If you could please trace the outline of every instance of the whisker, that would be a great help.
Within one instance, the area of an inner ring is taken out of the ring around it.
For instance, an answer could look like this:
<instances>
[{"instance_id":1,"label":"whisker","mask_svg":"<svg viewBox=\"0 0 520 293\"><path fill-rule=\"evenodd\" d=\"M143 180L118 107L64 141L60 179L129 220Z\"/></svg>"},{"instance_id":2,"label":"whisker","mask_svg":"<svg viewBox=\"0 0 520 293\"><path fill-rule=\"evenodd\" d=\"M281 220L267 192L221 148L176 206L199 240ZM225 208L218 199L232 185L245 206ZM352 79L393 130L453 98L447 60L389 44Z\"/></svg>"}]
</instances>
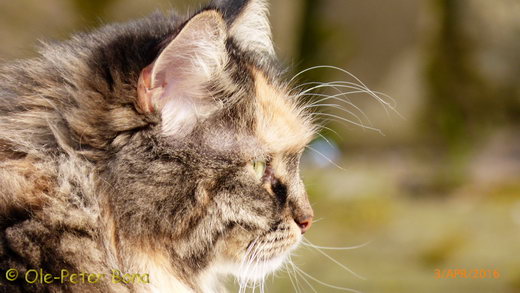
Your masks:
<instances>
[{"instance_id":1,"label":"whisker","mask_svg":"<svg viewBox=\"0 0 520 293\"><path fill-rule=\"evenodd\" d=\"M336 66L326 65L318 65L320 66L315 66L301 71L292 78L289 82L291 82L298 76L302 74L311 70L320 69L332 69L340 71L346 74L354 79L362 86L366 88L368 87L358 78L353 74L344 69L340 68Z\"/></svg>"},{"instance_id":2,"label":"whisker","mask_svg":"<svg viewBox=\"0 0 520 293\"><path fill-rule=\"evenodd\" d=\"M262 277L262 279L260 283L260 292L263 293L265 292L265 279L266 275L264 274ZM264 262L262 263L262 267L261 271L262 273L265 272L266 263Z\"/></svg>"},{"instance_id":3,"label":"whisker","mask_svg":"<svg viewBox=\"0 0 520 293\"><path fill-rule=\"evenodd\" d=\"M291 91L296 94L289 96L293 98L297 98L303 95L303 94L312 93L312 91L319 89L333 88L337 85L341 85L342 88L346 88L358 91L369 94L363 87L357 84L351 82L343 81L336 81L334 82L312 82L304 84L297 86ZM301 90L300 88L304 88L305 86L315 84L311 87ZM297 91L300 90L300 92Z\"/></svg>"},{"instance_id":4,"label":"whisker","mask_svg":"<svg viewBox=\"0 0 520 293\"><path fill-rule=\"evenodd\" d=\"M297 278L299 277L303 279L306 284L308 284L308 285L311 289L315 291L314 287L311 285L309 283L304 276L301 275L296 269L296 265L292 259L290 255L288 258L296 277ZM299 288L304 289L300 286L299 284Z\"/></svg>"},{"instance_id":5,"label":"whisker","mask_svg":"<svg viewBox=\"0 0 520 293\"><path fill-rule=\"evenodd\" d=\"M397 108L397 103L395 99L388 95L382 92L369 90L368 88L365 88L361 91L371 96L381 103L387 114L388 115L387 107L392 110L392 112L402 119L404 119L404 118L398 110L397 112L396 106ZM350 83L341 81L333 82L334 88L339 87L350 88ZM382 97L386 98L388 100L384 100Z\"/></svg>"},{"instance_id":6,"label":"whisker","mask_svg":"<svg viewBox=\"0 0 520 293\"><path fill-rule=\"evenodd\" d=\"M363 292L354 289L337 286L329 284L318 279L312 276L301 269L297 267L295 267L295 269L308 278L326 287L343 291L345 291L357 293L361 293Z\"/></svg>"},{"instance_id":7,"label":"whisker","mask_svg":"<svg viewBox=\"0 0 520 293\"><path fill-rule=\"evenodd\" d=\"M358 90L346 91L340 91L337 87L333 87L339 94L332 95L321 93L312 92L308 91L300 93L297 97L300 101L304 97L315 97L319 98L312 101L302 101L300 107L307 109L308 108L312 108L312 106L324 101L330 100L337 101L352 107L362 114L364 117L368 118L364 112L351 101L348 96L352 95L363 92Z\"/></svg>"},{"instance_id":8,"label":"whisker","mask_svg":"<svg viewBox=\"0 0 520 293\"><path fill-rule=\"evenodd\" d=\"M251 268L252 259L253 253L256 249L258 242L259 237L257 237L251 243L248 248L245 255L244 254L243 263L241 264L240 271L241 271L245 272L240 276L239 285L240 283L240 289L239 293L244 293L246 292L248 287L249 281L247 278L248 273ZM242 266L245 263L245 267L242 271Z\"/></svg>"},{"instance_id":9,"label":"whisker","mask_svg":"<svg viewBox=\"0 0 520 293\"><path fill-rule=\"evenodd\" d=\"M286 262L284 265L285 270L287 274L292 285L292 286L296 292L296 293L300 292L299 291L296 286L293 280L293 278L291 274L291 270L290 272L288 265L290 265Z\"/></svg>"},{"instance_id":10,"label":"whisker","mask_svg":"<svg viewBox=\"0 0 520 293\"><path fill-rule=\"evenodd\" d=\"M309 241L308 239L304 238L302 242L303 245L319 249L328 250L352 250L362 248L370 244L373 241L369 241L365 243L359 245L353 246L341 247L337 247L319 246L314 244ZM313 221L313 225L316 222L318 221Z\"/></svg>"},{"instance_id":11,"label":"whisker","mask_svg":"<svg viewBox=\"0 0 520 293\"><path fill-rule=\"evenodd\" d=\"M382 105L386 112L389 116L388 108L389 108L400 117L404 119L404 117L395 109L396 105L395 100L388 95L380 92L374 91L370 89L358 78L353 74L344 69L340 68L336 66L326 65L321 65L308 68L301 71L296 74L290 79L289 83L291 83L299 76L304 73L312 70L323 69L331 69L339 71L345 74L356 81L356 83L352 82L344 81L336 81L327 83L315 82L308 82L301 85L295 86L291 91L295 91L302 87L310 85L317 85L303 91L300 95L295 96L300 97L306 93L320 88L327 87L341 87L345 88L356 89L365 93L371 96L375 99ZM389 99L392 102L388 102ZM384 97L385 99L381 98Z\"/></svg>"},{"instance_id":12,"label":"whisker","mask_svg":"<svg viewBox=\"0 0 520 293\"><path fill-rule=\"evenodd\" d=\"M394 108L398 105L397 104L396 100L387 94L379 91L375 91L371 90L369 91L378 96L382 96L390 101L391 102L385 101L390 107ZM334 84L338 84L351 85L351 83L350 82L342 81L335 81L330 83ZM365 87L364 87L362 88L369 89Z\"/></svg>"},{"instance_id":13,"label":"whisker","mask_svg":"<svg viewBox=\"0 0 520 293\"><path fill-rule=\"evenodd\" d=\"M352 124L363 128L366 129L377 132L378 133L383 136L385 136L383 132L379 129L374 127L364 125L343 117L332 114L327 113L323 113L317 112L319 113L313 113L310 115L317 116L321 115L324 116L334 118L338 120Z\"/></svg>"},{"instance_id":14,"label":"whisker","mask_svg":"<svg viewBox=\"0 0 520 293\"><path fill-rule=\"evenodd\" d=\"M323 220L325 219L323 218L319 218L317 219L312 221L313 223L314 224L315 224L322 221Z\"/></svg>"},{"instance_id":15,"label":"whisker","mask_svg":"<svg viewBox=\"0 0 520 293\"><path fill-rule=\"evenodd\" d=\"M315 152L324 158L330 163L336 167L344 171L347 169L345 169L334 162L325 155L317 150L308 145L305 147Z\"/></svg>"},{"instance_id":16,"label":"whisker","mask_svg":"<svg viewBox=\"0 0 520 293\"><path fill-rule=\"evenodd\" d=\"M364 118L368 120L370 124L372 124L370 120L366 114L346 97L344 98L346 99L342 99L339 97L351 94L360 93L362 93L358 91L354 91L356 92L352 92L340 93L332 96L323 94L313 94L315 93L309 94L305 94L305 96L309 95L310 96L314 96L321 97L323 98L316 101L309 105L314 105L318 103L326 101L331 99L337 101L342 102L346 104L351 106L364 116Z\"/></svg>"},{"instance_id":17,"label":"whisker","mask_svg":"<svg viewBox=\"0 0 520 293\"><path fill-rule=\"evenodd\" d=\"M398 111L397 111L393 105L383 99L374 92L366 88L364 88L354 87L350 85L336 84L322 84L324 85L319 85L307 90L306 90L301 93L307 93L311 90L314 90L319 88L330 87L336 88L336 87L340 88L344 88L360 90L372 97L381 104L387 114L388 115L389 115L388 108L390 109L399 116L402 117Z\"/></svg>"},{"instance_id":18,"label":"whisker","mask_svg":"<svg viewBox=\"0 0 520 293\"><path fill-rule=\"evenodd\" d=\"M355 89L359 89L362 93L372 93L377 95L378 96L382 96L391 101L386 103L390 106L395 107L397 104L394 98L382 92L370 90L366 87L358 84L346 81L333 81L331 82L312 82L304 84L303 85L315 84L328 86L333 87L336 85L343 85L347 88ZM300 86L296 87L294 88L296 89L300 87Z\"/></svg>"},{"instance_id":19,"label":"whisker","mask_svg":"<svg viewBox=\"0 0 520 293\"><path fill-rule=\"evenodd\" d=\"M316 289L312 285L306 278L305 276L296 270L296 266L293 262L293 266L295 266L294 270L296 274L300 276L307 285L313 292L318 293Z\"/></svg>"},{"instance_id":20,"label":"whisker","mask_svg":"<svg viewBox=\"0 0 520 293\"><path fill-rule=\"evenodd\" d=\"M265 264L259 257L260 254L266 246L273 243L274 239L268 241L262 242L261 241L262 245L256 248L254 253L251 258L251 263L253 267L253 269L252 273L256 276L257 271L260 271L260 273L263 273L263 269L265 268ZM253 282L253 290L255 290L257 283L261 283L258 285L261 287L264 281L265 274L260 281L255 279Z\"/></svg>"},{"instance_id":21,"label":"whisker","mask_svg":"<svg viewBox=\"0 0 520 293\"><path fill-rule=\"evenodd\" d=\"M297 98L306 94L311 93L315 90L325 88L333 88L337 89L338 87L340 88L344 88L359 91L361 91L361 93L365 93L371 96L370 92L366 91L366 89L354 84L347 84L327 83L319 83L319 84L310 88L306 89L295 95L293 97Z\"/></svg>"},{"instance_id":22,"label":"whisker","mask_svg":"<svg viewBox=\"0 0 520 293\"><path fill-rule=\"evenodd\" d=\"M318 293L318 292L306 278L306 277L299 272L295 270L295 273L299 275L304 281L307 285L313 292Z\"/></svg>"},{"instance_id":23,"label":"whisker","mask_svg":"<svg viewBox=\"0 0 520 293\"><path fill-rule=\"evenodd\" d=\"M340 105L334 104L318 104L314 105L311 105L307 107L310 108L326 106L332 108L338 109L349 114L353 116L358 120L358 124L361 125L363 125L363 129L365 129L365 126L362 120L354 113L345 108Z\"/></svg>"},{"instance_id":24,"label":"whisker","mask_svg":"<svg viewBox=\"0 0 520 293\"><path fill-rule=\"evenodd\" d=\"M344 81L333 81L329 82L310 82L302 84L295 86L292 90L295 94L290 97L297 97L302 94L309 92L316 89L322 88L326 88L330 87L333 88L337 85L342 85L343 88L350 88L350 89L359 91L361 93L368 93L364 87L352 82ZM306 88L303 90L300 92L297 91L301 89L299 88ZM304 87L309 86L307 85L312 85L312 87L307 88Z\"/></svg>"},{"instance_id":25,"label":"whisker","mask_svg":"<svg viewBox=\"0 0 520 293\"><path fill-rule=\"evenodd\" d=\"M326 141L331 148L335 148L334 146L325 136L318 132L317 135L321 137L322 139Z\"/></svg>"},{"instance_id":26,"label":"whisker","mask_svg":"<svg viewBox=\"0 0 520 293\"><path fill-rule=\"evenodd\" d=\"M363 280L366 280L366 278L361 276L353 271L353 270L349 268L332 257L321 250L321 249L310 246L308 246L313 248L321 254L323 255L336 264L356 277Z\"/></svg>"},{"instance_id":27,"label":"whisker","mask_svg":"<svg viewBox=\"0 0 520 293\"><path fill-rule=\"evenodd\" d=\"M254 253L250 256L249 266L252 267L252 274L255 275L255 274L258 269L258 265L259 264L255 263L258 255L266 244L266 243L262 241L261 243L261 247L257 246L256 248L255 246ZM256 287L257 280L253 280L253 293Z\"/></svg>"},{"instance_id":28,"label":"whisker","mask_svg":"<svg viewBox=\"0 0 520 293\"><path fill-rule=\"evenodd\" d=\"M319 133L324 129L329 131L335 135L340 141L342 138L338 132L330 128L325 126L326 125L318 125L319 129L316 129L316 132ZM329 121L334 121L333 119L325 118L317 118L324 123L331 122Z\"/></svg>"}]
</instances>

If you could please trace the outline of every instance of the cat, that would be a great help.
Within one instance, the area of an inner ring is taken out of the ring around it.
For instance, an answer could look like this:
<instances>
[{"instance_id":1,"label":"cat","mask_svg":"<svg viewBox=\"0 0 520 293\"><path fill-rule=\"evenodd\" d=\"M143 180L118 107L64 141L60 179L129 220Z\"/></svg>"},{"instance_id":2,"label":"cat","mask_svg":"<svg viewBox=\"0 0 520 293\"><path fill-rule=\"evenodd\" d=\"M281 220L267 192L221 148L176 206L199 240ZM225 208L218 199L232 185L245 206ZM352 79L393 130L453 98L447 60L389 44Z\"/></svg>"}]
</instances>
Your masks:
<instances>
[{"instance_id":1,"label":"cat","mask_svg":"<svg viewBox=\"0 0 520 293\"><path fill-rule=\"evenodd\" d=\"M313 212L299 173L299 157L316 132L312 117L295 99L279 65L273 48L266 0L216 0L188 17L158 13L130 23L108 25L89 33L78 33L68 41L44 44L36 58L11 62L2 66L0 74L0 292L225 292L223 279L228 275L235 276L243 288L250 281L258 281L279 268L312 224Z\"/></svg>"}]
</instances>

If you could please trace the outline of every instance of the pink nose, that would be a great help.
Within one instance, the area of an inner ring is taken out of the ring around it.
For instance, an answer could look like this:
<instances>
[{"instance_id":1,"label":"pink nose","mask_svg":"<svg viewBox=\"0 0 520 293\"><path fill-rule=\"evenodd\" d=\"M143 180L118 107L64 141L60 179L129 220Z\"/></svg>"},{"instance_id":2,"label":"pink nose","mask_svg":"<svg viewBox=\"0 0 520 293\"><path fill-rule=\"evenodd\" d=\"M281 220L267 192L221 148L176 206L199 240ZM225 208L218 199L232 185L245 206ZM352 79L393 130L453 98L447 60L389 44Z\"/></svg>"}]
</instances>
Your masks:
<instances>
[{"instance_id":1,"label":"pink nose","mask_svg":"<svg viewBox=\"0 0 520 293\"><path fill-rule=\"evenodd\" d=\"M308 217L302 220L298 219L298 220L295 219L296 224L297 224L300 229L302 234L309 230L312 224L312 217Z\"/></svg>"}]
</instances>

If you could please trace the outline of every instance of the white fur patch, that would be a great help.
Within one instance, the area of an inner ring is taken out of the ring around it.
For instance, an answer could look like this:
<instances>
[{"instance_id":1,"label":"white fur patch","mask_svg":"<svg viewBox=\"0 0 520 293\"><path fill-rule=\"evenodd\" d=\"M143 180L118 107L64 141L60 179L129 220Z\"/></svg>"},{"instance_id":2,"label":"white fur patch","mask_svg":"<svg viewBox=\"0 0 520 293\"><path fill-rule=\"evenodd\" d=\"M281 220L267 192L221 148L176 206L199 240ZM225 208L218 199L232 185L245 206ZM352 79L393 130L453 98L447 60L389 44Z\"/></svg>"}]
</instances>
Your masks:
<instances>
[{"instance_id":1,"label":"white fur patch","mask_svg":"<svg viewBox=\"0 0 520 293\"><path fill-rule=\"evenodd\" d=\"M131 269L136 272L149 274L150 283L141 284L137 283L135 288L136 292L159 293L165 292L188 293L193 293L193 290L191 289L176 278L172 268L167 257L158 253L148 254L140 253L136 253L131 263Z\"/></svg>"},{"instance_id":2,"label":"white fur patch","mask_svg":"<svg viewBox=\"0 0 520 293\"><path fill-rule=\"evenodd\" d=\"M230 29L230 35L234 37L238 42L242 49L262 54L275 55L272 39L271 29L268 17L268 5L266 0L251 0L233 23Z\"/></svg>"},{"instance_id":3,"label":"white fur patch","mask_svg":"<svg viewBox=\"0 0 520 293\"><path fill-rule=\"evenodd\" d=\"M235 276L239 279L243 279L251 281L259 281L269 274L275 271L280 268L285 261L289 253L285 253L272 259L268 261L264 261L251 264L250 267L244 268L236 271Z\"/></svg>"}]
</instances>

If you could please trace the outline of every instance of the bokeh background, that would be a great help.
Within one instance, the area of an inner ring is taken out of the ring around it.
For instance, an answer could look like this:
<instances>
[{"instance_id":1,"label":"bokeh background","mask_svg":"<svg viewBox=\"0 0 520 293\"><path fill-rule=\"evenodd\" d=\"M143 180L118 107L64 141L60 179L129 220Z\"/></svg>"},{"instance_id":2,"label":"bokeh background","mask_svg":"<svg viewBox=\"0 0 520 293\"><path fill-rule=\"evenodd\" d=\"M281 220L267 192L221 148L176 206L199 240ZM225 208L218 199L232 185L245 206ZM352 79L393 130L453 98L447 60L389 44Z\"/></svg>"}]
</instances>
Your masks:
<instances>
[{"instance_id":1,"label":"bokeh background","mask_svg":"<svg viewBox=\"0 0 520 293\"><path fill-rule=\"evenodd\" d=\"M323 120L322 136L312 143L304 159L303 174L317 218L315 225L306 235L307 240L319 246L353 247L345 250L317 249L303 245L291 259L298 268L290 267L267 282L266 292L340 292L348 288L362 292L520 292L520 0L272 0L271 17L278 54L293 75L307 68L323 65L337 66L355 75L360 81L337 69L324 68L307 71L297 77L307 88L325 83L310 92L318 94L307 99L324 105L316 108ZM65 40L72 32L88 30L109 22L129 20L147 15L155 10L167 11L173 8L183 13L195 10L206 1L154 0L0 0L0 61L35 56L38 40ZM454 269L479 270L481 279L435 279L435 269ZM362 91L361 82L378 95L382 100ZM337 99L320 100L321 95L337 95Z\"/></svg>"}]
</instances>

